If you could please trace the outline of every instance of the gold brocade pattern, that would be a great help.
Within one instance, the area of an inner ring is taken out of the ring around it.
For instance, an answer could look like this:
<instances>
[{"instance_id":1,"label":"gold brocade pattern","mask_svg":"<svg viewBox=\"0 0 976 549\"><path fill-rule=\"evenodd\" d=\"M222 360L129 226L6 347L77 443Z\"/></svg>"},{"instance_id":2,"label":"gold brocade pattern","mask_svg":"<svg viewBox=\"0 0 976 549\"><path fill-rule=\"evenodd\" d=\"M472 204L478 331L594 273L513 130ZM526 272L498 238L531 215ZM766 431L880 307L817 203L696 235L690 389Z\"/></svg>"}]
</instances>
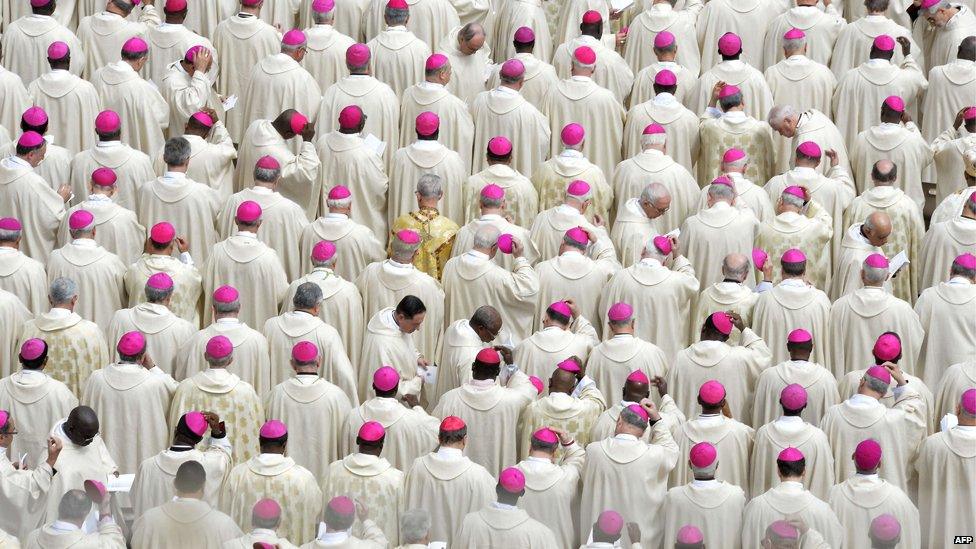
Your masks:
<instances>
[{"instance_id":1,"label":"gold brocade pattern","mask_svg":"<svg viewBox=\"0 0 976 549\"><path fill-rule=\"evenodd\" d=\"M33 338L44 339L48 346L48 359L44 371L53 378L66 384L76 397L81 397L88 379L92 372L103 367L109 363L109 355L106 343L99 329L94 323L84 320L67 328L54 331L44 331L39 329L33 321L26 323L21 341Z\"/></svg>"},{"instance_id":2,"label":"gold brocade pattern","mask_svg":"<svg viewBox=\"0 0 976 549\"><path fill-rule=\"evenodd\" d=\"M391 232L391 238L398 231L407 229L415 231L421 236L421 243L420 248L414 260L414 266L440 282L444 266L451 257L454 243L459 227L455 222L441 215L436 208L423 208L401 216L395 220Z\"/></svg>"}]
</instances>

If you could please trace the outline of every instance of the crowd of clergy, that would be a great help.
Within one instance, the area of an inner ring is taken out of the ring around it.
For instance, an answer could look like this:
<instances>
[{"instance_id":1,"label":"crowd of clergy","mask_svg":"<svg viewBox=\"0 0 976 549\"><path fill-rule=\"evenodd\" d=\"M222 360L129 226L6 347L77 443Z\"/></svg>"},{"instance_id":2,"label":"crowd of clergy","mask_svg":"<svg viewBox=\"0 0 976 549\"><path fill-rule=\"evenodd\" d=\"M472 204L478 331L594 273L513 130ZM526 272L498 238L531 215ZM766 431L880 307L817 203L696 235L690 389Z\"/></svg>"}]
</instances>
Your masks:
<instances>
[{"instance_id":1,"label":"crowd of clergy","mask_svg":"<svg viewBox=\"0 0 976 549\"><path fill-rule=\"evenodd\" d=\"M976 534L976 17L974 0L97 0L0 0L0 549L385 549L758 549L936 549L973 545Z\"/></svg>"}]
</instances>

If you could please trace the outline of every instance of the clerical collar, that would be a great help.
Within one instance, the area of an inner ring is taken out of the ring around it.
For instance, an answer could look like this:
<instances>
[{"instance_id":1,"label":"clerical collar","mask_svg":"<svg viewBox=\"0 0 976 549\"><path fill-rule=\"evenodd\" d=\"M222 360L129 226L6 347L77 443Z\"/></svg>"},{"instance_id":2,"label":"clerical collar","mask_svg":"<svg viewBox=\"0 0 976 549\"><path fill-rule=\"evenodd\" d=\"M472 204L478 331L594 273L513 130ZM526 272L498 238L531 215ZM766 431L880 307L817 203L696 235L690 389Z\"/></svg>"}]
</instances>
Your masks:
<instances>
[{"instance_id":1,"label":"clerical collar","mask_svg":"<svg viewBox=\"0 0 976 549\"><path fill-rule=\"evenodd\" d=\"M878 22L889 19L885 16L880 14L868 14L863 17L865 21L874 22Z\"/></svg>"},{"instance_id":2,"label":"clerical collar","mask_svg":"<svg viewBox=\"0 0 976 549\"><path fill-rule=\"evenodd\" d=\"M519 91L505 86L498 86L491 92L498 94L511 96L515 96L520 95Z\"/></svg>"},{"instance_id":3,"label":"clerical collar","mask_svg":"<svg viewBox=\"0 0 976 549\"><path fill-rule=\"evenodd\" d=\"M113 148L121 146L122 142L118 140L112 140L108 141L99 141L96 145L97 148Z\"/></svg>"},{"instance_id":4,"label":"clerical collar","mask_svg":"<svg viewBox=\"0 0 976 549\"><path fill-rule=\"evenodd\" d=\"M501 215L492 213L483 213L479 219L479 221L493 221L503 219Z\"/></svg>"},{"instance_id":5,"label":"clerical collar","mask_svg":"<svg viewBox=\"0 0 976 549\"><path fill-rule=\"evenodd\" d=\"M878 480L880 478L878 473L869 474L855 473L855 476L859 478L874 480Z\"/></svg>"},{"instance_id":6,"label":"clerical collar","mask_svg":"<svg viewBox=\"0 0 976 549\"><path fill-rule=\"evenodd\" d=\"M714 487L718 485L718 481L714 479L706 480L693 479L691 483L692 486L698 488L710 488Z\"/></svg>"},{"instance_id":7,"label":"clerical collar","mask_svg":"<svg viewBox=\"0 0 976 549\"><path fill-rule=\"evenodd\" d=\"M569 205L565 204L560 204L555 207L556 212L564 215L571 216L579 215L580 214L579 210Z\"/></svg>"},{"instance_id":8,"label":"clerical collar","mask_svg":"<svg viewBox=\"0 0 976 549\"><path fill-rule=\"evenodd\" d=\"M214 320L215 324L226 325L230 325L237 326L241 324L241 321L236 317L224 317Z\"/></svg>"},{"instance_id":9,"label":"clerical collar","mask_svg":"<svg viewBox=\"0 0 976 549\"><path fill-rule=\"evenodd\" d=\"M797 481L787 480L788 481L783 481L778 485L783 489L789 491L798 491L802 492L806 490L805 489L802 483Z\"/></svg>"},{"instance_id":10,"label":"clerical collar","mask_svg":"<svg viewBox=\"0 0 976 549\"><path fill-rule=\"evenodd\" d=\"M476 250L472 249L464 253L472 258L482 260L488 260L489 256L483 252Z\"/></svg>"},{"instance_id":11,"label":"clerical collar","mask_svg":"<svg viewBox=\"0 0 976 549\"><path fill-rule=\"evenodd\" d=\"M571 80L579 82L591 82L592 78L588 76L580 75L573 75L570 77L570 81Z\"/></svg>"},{"instance_id":12,"label":"clerical collar","mask_svg":"<svg viewBox=\"0 0 976 549\"><path fill-rule=\"evenodd\" d=\"M677 103L677 101L674 95L668 92L661 92L654 96L652 101L654 105L660 106L664 107L673 105Z\"/></svg>"},{"instance_id":13,"label":"clerical collar","mask_svg":"<svg viewBox=\"0 0 976 549\"><path fill-rule=\"evenodd\" d=\"M11 247L5 246L0 246L0 254L14 254L21 253L16 249Z\"/></svg>"},{"instance_id":14,"label":"clerical collar","mask_svg":"<svg viewBox=\"0 0 976 549\"><path fill-rule=\"evenodd\" d=\"M441 149L442 145L436 140L416 140L411 146L416 149L429 151Z\"/></svg>"},{"instance_id":15,"label":"clerical collar","mask_svg":"<svg viewBox=\"0 0 976 549\"><path fill-rule=\"evenodd\" d=\"M629 441L633 442L639 439L635 436L630 434L624 433L620 433L613 436L613 439L623 441Z\"/></svg>"},{"instance_id":16,"label":"clerical collar","mask_svg":"<svg viewBox=\"0 0 976 549\"><path fill-rule=\"evenodd\" d=\"M251 18L255 17L255 15L250 13L243 12L239 12L236 17L243 18Z\"/></svg>"},{"instance_id":17,"label":"clerical collar","mask_svg":"<svg viewBox=\"0 0 976 549\"><path fill-rule=\"evenodd\" d=\"M112 198L109 196L101 194L89 194L85 202L102 202L100 203L112 202Z\"/></svg>"},{"instance_id":18,"label":"clerical collar","mask_svg":"<svg viewBox=\"0 0 976 549\"><path fill-rule=\"evenodd\" d=\"M615 339L622 338L620 339L627 338L634 338L633 334L627 333L619 333L621 334L616 334L611 337L611 339Z\"/></svg>"},{"instance_id":19,"label":"clerical collar","mask_svg":"<svg viewBox=\"0 0 976 549\"><path fill-rule=\"evenodd\" d=\"M717 413L709 414L701 413L696 419L699 424L706 425L722 423L724 419L723 415ZM703 343L707 340L704 340L698 343Z\"/></svg>"},{"instance_id":20,"label":"clerical collar","mask_svg":"<svg viewBox=\"0 0 976 549\"><path fill-rule=\"evenodd\" d=\"M313 315L307 311L301 310L297 310L293 311L293 314L300 315L305 315L309 317L312 317Z\"/></svg>"},{"instance_id":21,"label":"clerical collar","mask_svg":"<svg viewBox=\"0 0 976 549\"><path fill-rule=\"evenodd\" d=\"M518 506L514 505L505 504L497 501L491 503L491 506L496 509L514 511L518 511Z\"/></svg>"},{"instance_id":22,"label":"clerical collar","mask_svg":"<svg viewBox=\"0 0 976 549\"><path fill-rule=\"evenodd\" d=\"M947 283L953 285L972 285L972 282L966 278L959 276L955 276L950 279Z\"/></svg>"},{"instance_id":23,"label":"clerical collar","mask_svg":"<svg viewBox=\"0 0 976 549\"><path fill-rule=\"evenodd\" d=\"M562 327L556 326L546 326L548 327L543 327L541 331L543 332L550 331L565 331Z\"/></svg>"},{"instance_id":24,"label":"clerical collar","mask_svg":"<svg viewBox=\"0 0 976 549\"><path fill-rule=\"evenodd\" d=\"M67 533L81 531L80 527L72 523L60 520L56 520L51 524L50 528L55 531L59 533Z\"/></svg>"},{"instance_id":25,"label":"clerical collar","mask_svg":"<svg viewBox=\"0 0 976 549\"><path fill-rule=\"evenodd\" d=\"M551 459L542 457L534 456L527 456L524 461L528 461L530 462L537 463L552 464L553 463Z\"/></svg>"},{"instance_id":26,"label":"clerical collar","mask_svg":"<svg viewBox=\"0 0 976 549\"><path fill-rule=\"evenodd\" d=\"M737 110L735 111L724 112L722 116L725 119L731 122L740 122L745 121L747 117L744 111Z\"/></svg>"},{"instance_id":27,"label":"clerical collar","mask_svg":"<svg viewBox=\"0 0 976 549\"><path fill-rule=\"evenodd\" d=\"M277 538L277 534L274 530L262 528L254 528L251 533L251 537L260 537Z\"/></svg>"},{"instance_id":28,"label":"clerical collar","mask_svg":"<svg viewBox=\"0 0 976 549\"><path fill-rule=\"evenodd\" d=\"M730 284L736 286L740 286L743 284L740 282L735 280L729 279L723 279L720 284Z\"/></svg>"},{"instance_id":29,"label":"clerical collar","mask_svg":"<svg viewBox=\"0 0 976 549\"><path fill-rule=\"evenodd\" d=\"M46 316L55 319L59 319L66 318L72 314L72 311L62 308L56 307L52 307L49 311Z\"/></svg>"},{"instance_id":30,"label":"clerical collar","mask_svg":"<svg viewBox=\"0 0 976 549\"><path fill-rule=\"evenodd\" d=\"M30 163L16 155L12 155L6 159L7 162L13 165L18 167L22 167L30 169L33 169L33 167Z\"/></svg>"},{"instance_id":31,"label":"clerical collar","mask_svg":"<svg viewBox=\"0 0 976 549\"><path fill-rule=\"evenodd\" d=\"M394 316L394 309L391 308L381 312L380 317L381 322L388 328L394 330L401 331L399 326L396 322Z\"/></svg>"},{"instance_id":32,"label":"clerical collar","mask_svg":"<svg viewBox=\"0 0 976 549\"><path fill-rule=\"evenodd\" d=\"M407 28L403 25L397 25L393 26L388 26L386 30L390 31L401 32L406 32Z\"/></svg>"},{"instance_id":33,"label":"clerical collar","mask_svg":"<svg viewBox=\"0 0 976 549\"><path fill-rule=\"evenodd\" d=\"M648 267L663 266L663 264L658 260L654 258L646 257L648 258L641 258L639 262L640 265Z\"/></svg>"},{"instance_id":34,"label":"clerical collar","mask_svg":"<svg viewBox=\"0 0 976 549\"><path fill-rule=\"evenodd\" d=\"M123 72L135 72L135 70L127 61L121 60L111 64L119 70Z\"/></svg>"},{"instance_id":35,"label":"clerical collar","mask_svg":"<svg viewBox=\"0 0 976 549\"><path fill-rule=\"evenodd\" d=\"M175 444L169 447L168 451L177 452L184 452L194 450L194 446L176 445Z\"/></svg>"},{"instance_id":36,"label":"clerical collar","mask_svg":"<svg viewBox=\"0 0 976 549\"><path fill-rule=\"evenodd\" d=\"M327 219L338 219L345 220L349 219L348 215L341 213L330 212L326 214L323 217Z\"/></svg>"},{"instance_id":37,"label":"clerical collar","mask_svg":"<svg viewBox=\"0 0 976 549\"><path fill-rule=\"evenodd\" d=\"M782 280L779 284L781 286L797 288L806 288L808 284L799 278L787 278Z\"/></svg>"},{"instance_id":38,"label":"clerical collar","mask_svg":"<svg viewBox=\"0 0 976 549\"><path fill-rule=\"evenodd\" d=\"M796 175L802 178L810 178L815 177L818 173L814 168L803 166L798 166L793 168L792 172Z\"/></svg>"},{"instance_id":39,"label":"clerical collar","mask_svg":"<svg viewBox=\"0 0 976 549\"><path fill-rule=\"evenodd\" d=\"M257 239L257 237L256 233L248 231L240 230L238 230L235 235L235 236L239 236L252 239Z\"/></svg>"},{"instance_id":40,"label":"clerical collar","mask_svg":"<svg viewBox=\"0 0 976 549\"><path fill-rule=\"evenodd\" d=\"M891 65L891 62L889 60L881 58L872 58L865 61L864 64L868 66L884 66Z\"/></svg>"},{"instance_id":41,"label":"clerical collar","mask_svg":"<svg viewBox=\"0 0 976 549\"><path fill-rule=\"evenodd\" d=\"M254 193L258 194L267 195L272 195L275 191L269 188L262 185L255 184L251 189Z\"/></svg>"},{"instance_id":42,"label":"clerical collar","mask_svg":"<svg viewBox=\"0 0 976 549\"><path fill-rule=\"evenodd\" d=\"M581 151L576 150L567 148L562 150L559 154L560 157L567 158L571 158L580 159L585 158Z\"/></svg>"},{"instance_id":43,"label":"clerical collar","mask_svg":"<svg viewBox=\"0 0 976 549\"><path fill-rule=\"evenodd\" d=\"M414 268L413 264L409 263L406 264L398 262L392 259L388 259L386 262L387 265L396 269L413 270Z\"/></svg>"},{"instance_id":44,"label":"clerical collar","mask_svg":"<svg viewBox=\"0 0 976 549\"><path fill-rule=\"evenodd\" d=\"M669 3L658 3L652 5L648 11L652 11L667 12L673 11L673 6Z\"/></svg>"},{"instance_id":45,"label":"clerical collar","mask_svg":"<svg viewBox=\"0 0 976 549\"><path fill-rule=\"evenodd\" d=\"M445 86L439 83L427 81L422 81L417 85L421 88L429 90L440 90L445 89Z\"/></svg>"},{"instance_id":46,"label":"clerical collar","mask_svg":"<svg viewBox=\"0 0 976 549\"><path fill-rule=\"evenodd\" d=\"M801 416L782 416L775 420L779 423L783 423L800 424L804 423L804 422Z\"/></svg>"},{"instance_id":47,"label":"clerical collar","mask_svg":"<svg viewBox=\"0 0 976 549\"><path fill-rule=\"evenodd\" d=\"M329 532L325 531L324 522L321 529L324 530L318 534L317 539L328 545L337 545L345 541L350 538L350 534L346 531L336 532Z\"/></svg>"},{"instance_id":48,"label":"clerical collar","mask_svg":"<svg viewBox=\"0 0 976 549\"><path fill-rule=\"evenodd\" d=\"M738 59L729 60L720 62L719 64L724 66L729 69L735 71L739 71L745 69L745 63Z\"/></svg>"},{"instance_id":49,"label":"clerical collar","mask_svg":"<svg viewBox=\"0 0 976 549\"><path fill-rule=\"evenodd\" d=\"M99 247L96 241L89 238L78 238L72 240L72 244L80 247L93 249Z\"/></svg>"},{"instance_id":50,"label":"clerical collar","mask_svg":"<svg viewBox=\"0 0 976 549\"><path fill-rule=\"evenodd\" d=\"M453 461L459 460L463 458L463 451L457 448L440 446L435 453L434 451L434 456L444 460Z\"/></svg>"},{"instance_id":51,"label":"clerical collar","mask_svg":"<svg viewBox=\"0 0 976 549\"><path fill-rule=\"evenodd\" d=\"M872 397L858 393L856 393L849 398L848 401L851 405L859 407L874 407L879 404L878 400Z\"/></svg>"},{"instance_id":52,"label":"clerical collar","mask_svg":"<svg viewBox=\"0 0 976 549\"><path fill-rule=\"evenodd\" d=\"M28 369L21 369L20 372L21 375L27 377L47 377L47 374L40 370Z\"/></svg>"},{"instance_id":53,"label":"clerical collar","mask_svg":"<svg viewBox=\"0 0 976 549\"><path fill-rule=\"evenodd\" d=\"M181 182L187 178L185 172L181 172L165 171L161 179L165 182L176 183Z\"/></svg>"},{"instance_id":54,"label":"clerical collar","mask_svg":"<svg viewBox=\"0 0 976 549\"><path fill-rule=\"evenodd\" d=\"M803 63L809 60L805 55L801 54L795 54L785 59L787 62L796 63Z\"/></svg>"}]
</instances>

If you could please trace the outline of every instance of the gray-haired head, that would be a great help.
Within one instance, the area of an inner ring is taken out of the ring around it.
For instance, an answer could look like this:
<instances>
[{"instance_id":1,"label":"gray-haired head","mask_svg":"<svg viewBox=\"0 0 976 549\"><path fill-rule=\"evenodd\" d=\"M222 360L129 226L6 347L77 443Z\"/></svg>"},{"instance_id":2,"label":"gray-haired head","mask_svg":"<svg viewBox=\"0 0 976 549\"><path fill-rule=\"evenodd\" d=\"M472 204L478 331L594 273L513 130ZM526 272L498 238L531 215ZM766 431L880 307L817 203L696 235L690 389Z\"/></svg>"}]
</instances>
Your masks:
<instances>
[{"instance_id":1,"label":"gray-haired head","mask_svg":"<svg viewBox=\"0 0 976 549\"><path fill-rule=\"evenodd\" d=\"M69 304L78 294L78 286L76 282L70 278L64 277L57 277L50 283L48 297L51 305L54 307L61 305Z\"/></svg>"},{"instance_id":2,"label":"gray-haired head","mask_svg":"<svg viewBox=\"0 0 976 549\"><path fill-rule=\"evenodd\" d=\"M749 260L745 255L738 253L733 253L725 256L722 263L722 271L724 278L738 281L740 283L744 282L748 275L750 270L750 265Z\"/></svg>"},{"instance_id":3,"label":"gray-haired head","mask_svg":"<svg viewBox=\"0 0 976 549\"><path fill-rule=\"evenodd\" d=\"M386 6L384 9L384 20L388 26L405 26L409 18L409 9L396 9Z\"/></svg>"},{"instance_id":4,"label":"gray-haired head","mask_svg":"<svg viewBox=\"0 0 976 549\"><path fill-rule=\"evenodd\" d=\"M83 521L88 514L92 509L92 501L83 490L73 489L66 492L61 498L58 507L58 519L68 522L73 522Z\"/></svg>"},{"instance_id":5,"label":"gray-haired head","mask_svg":"<svg viewBox=\"0 0 976 549\"><path fill-rule=\"evenodd\" d=\"M804 35L804 37L790 39L784 38L781 40L783 50L786 57L803 53L807 45L807 39Z\"/></svg>"},{"instance_id":6,"label":"gray-haired head","mask_svg":"<svg viewBox=\"0 0 976 549\"><path fill-rule=\"evenodd\" d=\"M400 530L401 542L405 544L424 544L427 540L431 526L431 518L430 514L426 509L420 508L406 510L401 516L400 521Z\"/></svg>"},{"instance_id":7,"label":"gray-haired head","mask_svg":"<svg viewBox=\"0 0 976 549\"><path fill-rule=\"evenodd\" d=\"M224 314L239 313L241 306L240 300L238 299L231 302L222 302L215 300L213 302L213 307L216 314Z\"/></svg>"},{"instance_id":8,"label":"gray-haired head","mask_svg":"<svg viewBox=\"0 0 976 549\"><path fill-rule=\"evenodd\" d=\"M473 22L469 22L460 29L457 36L459 42L468 42L480 35L485 35L485 31L483 27L480 23Z\"/></svg>"},{"instance_id":9,"label":"gray-haired head","mask_svg":"<svg viewBox=\"0 0 976 549\"><path fill-rule=\"evenodd\" d=\"M96 226L95 220L93 218L91 223L86 226L76 229L69 229L69 234L72 239L78 239L85 238L90 239L94 237Z\"/></svg>"},{"instance_id":10,"label":"gray-haired head","mask_svg":"<svg viewBox=\"0 0 976 549\"><path fill-rule=\"evenodd\" d=\"M296 310L302 310L306 311L311 310L319 305L323 298L323 293L321 288L318 284L311 282L306 282L299 285L292 300L293 305Z\"/></svg>"},{"instance_id":11,"label":"gray-haired head","mask_svg":"<svg viewBox=\"0 0 976 549\"><path fill-rule=\"evenodd\" d=\"M803 198L797 196L790 193L785 192L781 193L780 199L783 205L791 207L798 209L796 210L802 209L805 204Z\"/></svg>"},{"instance_id":12,"label":"gray-haired head","mask_svg":"<svg viewBox=\"0 0 976 549\"><path fill-rule=\"evenodd\" d=\"M497 244L498 238L501 234L499 229L493 225L485 224L477 229L474 236L474 248L485 250L489 249Z\"/></svg>"},{"instance_id":13,"label":"gray-haired head","mask_svg":"<svg viewBox=\"0 0 976 549\"><path fill-rule=\"evenodd\" d=\"M864 5L866 12L870 14L873 13L877 14L886 12L889 6L889 0L865 0Z\"/></svg>"},{"instance_id":14,"label":"gray-haired head","mask_svg":"<svg viewBox=\"0 0 976 549\"><path fill-rule=\"evenodd\" d=\"M721 184L710 184L708 187L707 194L710 199L714 202L722 201L731 204L735 198L735 193L733 189L727 185Z\"/></svg>"},{"instance_id":15,"label":"gray-haired head","mask_svg":"<svg viewBox=\"0 0 976 549\"><path fill-rule=\"evenodd\" d=\"M619 418L627 425L638 428L642 431L646 430L648 423L642 416L629 409L629 407L625 407L620 411Z\"/></svg>"},{"instance_id":16,"label":"gray-haired head","mask_svg":"<svg viewBox=\"0 0 976 549\"><path fill-rule=\"evenodd\" d=\"M174 284L167 288L154 288L147 282L144 287L144 292L148 303L160 303L171 297L175 289L175 284Z\"/></svg>"},{"instance_id":17,"label":"gray-haired head","mask_svg":"<svg viewBox=\"0 0 976 549\"><path fill-rule=\"evenodd\" d=\"M776 105L769 110L767 121L774 130L779 131L779 129L787 120L791 120L799 114L793 105Z\"/></svg>"},{"instance_id":18,"label":"gray-haired head","mask_svg":"<svg viewBox=\"0 0 976 549\"><path fill-rule=\"evenodd\" d=\"M732 109L743 105L743 94L741 91L719 99L719 105L722 111L726 112Z\"/></svg>"},{"instance_id":19,"label":"gray-haired head","mask_svg":"<svg viewBox=\"0 0 976 549\"><path fill-rule=\"evenodd\" d=\"M872 376L870 376L865 373L862 378L866 387L876 393L884 395L887 394L890 388L888 383Z\"/></svg>"},{"instance_id":20,"label":"gray-haired head","mask_svg":"<svg viewBox=\"0 0 976 549\"><path fill-rule=\"evenodd\" d=\"M672 198L668 188L662 184L657 182L651 182L642 189L639 200L644 203L655 205L663 200Z\"/></svg>"},{"instance_id":21,"label":"gray-haired head","mask_svg":"<svg viewBox=\"0 0 976 549\"><path fill-rule=\"evenodd\" d=\"M867 264L867 258L862 265L862 278L865 285L876 286L882 286L888 278L889 274L888 268L878 267L873 267Z\"/></svg>"},{"instance_id":22,"label":"gray-haired head","mask_svg":"<svg viewBox=\"0 0 976 549\"><path fill-rule=\"evenodd\" d=\"M12 230L0 229L0 244L11 244L17 242L21 238L22 234L22 229L18 230Z\"/></svg>"},{"instance_id":23,"label":"gray-haired head","mask_svg":"<svg viewBox=\"0 0 976 549\"><path fill-rule=\"evenodd\" d=\"M183 137L174 137L167 140L164 146L163 155L163 160L167 166L183 166L188 164L191 153L191 148L188 140Z\"/></svg>"},{"instance_id":24,"label":"gray-haired head","mask_svg":"<svg viewBox=\"0 0 976 549\"><path fill-rule=\"evenodd\" d=\"M423 198L440 198L443 194L441 177L432 173L424 173L418 180L416 187L416 192Z\"/></svg>"},{"instance_id":25,"label":"gray-haired head","mask_svg":"<svg viewBox=\"0 0 976 549\"><path fill-rule=\"evenodd\" d=\"M711 464L705 467L697 467L693 465L690 465L691 470L695 479L711 479L715 477L716 472L718 465L718 459L715 459Z\"/></svg>"},{"instance_id":26,"label":"gray-haired head","mask_svg":"<svg viewBox=\"0 0 976 549\"><path fill-rule=\"evenodd\" d=\"M646 240L641 257L644 258L651 258L663 262L667 255L657 248L654 242L654 235L652 235Z\"/></svg>"},{"instance_id":27,"label":"gray-haired head","mask_svg":"<svg viewBox=\"0 0 976 549\"><path fill-rule=\"evenodd\" d=\"M320 25L333 24L335 17L335 8L326 12L318 12L313 10L311 13L311 18L314 24Z\"/></svg>"},{"instance_id":28,"label":"gray-haired head","mask_svg":"<svg viewBox=\"0 0 976 549\"><path fill-rule=\"evenodd\" d=\"M405 242L399 238L393 237L390 247L391 249L390 259L402 264L411 264L422 243L422 240L415 243Z\"/></svg>"},{"instance_id":29,"label":"gray-haired head","mask_svg":"<svg viewBox=\"0 0 976 549\"><path fill-rule=\"evenodd\" d=\"M253 174L255 182L269 185L276 184L281 174L281 169L279 168L272 169L255 166Z\"/></svg>"}]
</instances>

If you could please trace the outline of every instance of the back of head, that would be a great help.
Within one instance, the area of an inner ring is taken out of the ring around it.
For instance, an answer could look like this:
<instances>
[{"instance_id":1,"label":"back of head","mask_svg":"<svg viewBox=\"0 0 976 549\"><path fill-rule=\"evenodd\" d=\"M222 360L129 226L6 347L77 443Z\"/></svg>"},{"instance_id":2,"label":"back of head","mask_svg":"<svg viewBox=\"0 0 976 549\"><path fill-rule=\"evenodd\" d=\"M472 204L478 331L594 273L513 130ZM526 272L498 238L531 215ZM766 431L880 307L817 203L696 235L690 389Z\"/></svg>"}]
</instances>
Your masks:
<instances>
[{"instance_id":1,"label":"back of head","mask_svg":"<svg viewBox=\"0 0 976 549\"><path fill-rule=\"evenodd\" d=\"M178 469L174 481L174 485L177 493L182 494L191 494L203 492L206 480L206 472L202 464L197 461L191 460L183 463Z\"/></svg>"},{"instance_id":2,"label":"back of head","mask_svg":"<svg viewBox=\"0 0 976 549\"><path fill-rule=\"evenodd\" d=\"M750 266L749 259L743 254L734 253L728 255L723 259L722 268L723 276L727 279L733 280L741 283L746 279L750 271Z\"/></svg>"},{"instance_id":3,"label":"back of head","mask_svg":"<svg viewBox=\"0 0 976 549\"><path fill-rule=\"evenodd\" d=\"M78 522L84 520L92 508L92 501L83 490L73 489L68 491L62 496L58 506L58 518L63 521L70 522Z\"/></svg>"},{"instance_id":4,"label":"back of head","mask_svg":"<svg viewBox=\"0 0 976 549\"><path fill-rule=\"evenodd\" d=\"M313 282L305 282L298 286L292 301L295 309L300 310L310 310L319 305L323 298L323 293L321 287L317 284Z\"/></svg>"},{"instance_id":5,"label":"back of head","mask_svg":"<svg viewBox=\"0 0 976 549\"><path fill-rule=\"evenodd\" d=\"M182 166L188 164L191 153L190 143L184 137L174 137L167 140L164 146L163 155L163 159L166 165L170 167L177 166Z\"/></svg>"},{"instance_id":6,"label":"back of head","mask_svg":"<svg viewBox=\"0 0 976 549\"><path fill-rule=\"evenodd\" d=\"M414 509L410 509L403 513L400 518L400 530L401 542L404 544L415 544L426 545L431 526L431 518L430 513L425 509L419 507Z\"/></svg>"}]
</instances>

